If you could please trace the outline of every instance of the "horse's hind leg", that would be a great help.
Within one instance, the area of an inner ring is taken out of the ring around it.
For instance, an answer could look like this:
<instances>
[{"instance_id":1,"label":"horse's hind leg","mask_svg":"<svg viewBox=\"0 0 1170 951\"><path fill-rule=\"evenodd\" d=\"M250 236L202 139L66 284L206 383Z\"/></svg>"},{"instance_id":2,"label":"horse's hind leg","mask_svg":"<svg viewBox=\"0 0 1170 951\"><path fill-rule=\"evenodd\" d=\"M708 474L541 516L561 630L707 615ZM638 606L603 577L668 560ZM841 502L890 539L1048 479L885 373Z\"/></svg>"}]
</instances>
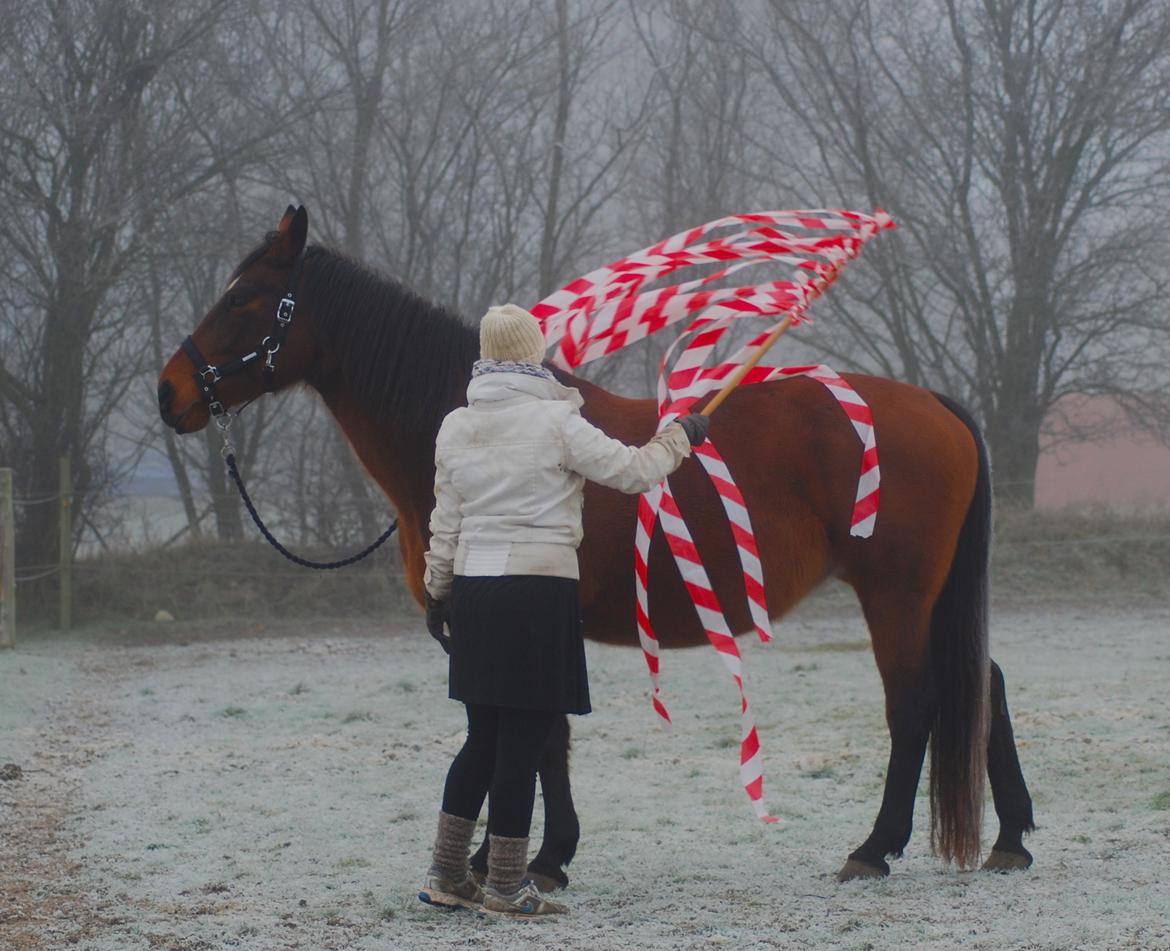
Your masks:
<instances>
[{"instance_id":1,"label":"horse's hind leg","mask_svg":"<svg viewBox=\"0 0 1170 951\"><path fill-rule=\"evenodd\" d=\"M545 818L544 835L540 850L528 867L529 877L544 891L567 887L568 878L563 869L574 858L579 838L579 822L572 799L569 772L570 729L567 717L562 717L549 740L539 770Z\"/></svg>"},{"instance_id":2,"label":"horse's hind leg","mask_svg":"<svg viewBox=\"0 0 1170 951\"><path fill-rule=\"evenodd\" d=\"M884 608L862 599L873 639L875 654L886 695L886 715L891 741L891 748L882 802L873 830L863 844L852 852L837 876L839 881L889 875L888 856L900 857L911 835L916 794L937 704L937 698L928 656L929 626L928 615L913 620L902 605L891 604L887 595Z\"/></svg>"},{"instance_id":3,"label":"horse's hind leg","mask_svg":"<svg viewBox=\"0 0 1170 951\"><path fill-rule=\"evenodd\" d=\"M1024 846L1022 840L1024 833L1034 831L1032 804L1019 762L1006 700L1005 681L1000 667L992 660L990 684L991 716L988 755L988 771L995 808L1000 825L1000 832L991 852L983 866L984 870L1006 871L1028 868L1032 863L1032 855Z\"/></svg>"},{"instance_id":4,"label":"horse's hind leg","mask_svg":"<svg viewBox=\"0 0 1170 951\"><path fill-rule=\"evenodd\" d=\"M485 835L481 845L471 857L469 862L471 871L481 884L486 881L487 873L487 866L489 846L489 837Z\"/></svg>"},{"instance_id":5,"label":"horse's hind leg","mask_svg":"<svg viewBox=\"0 0 1170 951\"><path fill-rule=\"evenodd\" d=\"M575 854L579 836L579 824L572 799L569 776L569 761L570 732L567 717L562 717L553 729L538 768L545 816L544 836L540 850L529 866L529 875L541 889L547 891L566 887L569 880L562 867L568 864ZM483 878L487 874L488 841L486 837L471 859L471 868Z\"/></svg>"}]
</instances>

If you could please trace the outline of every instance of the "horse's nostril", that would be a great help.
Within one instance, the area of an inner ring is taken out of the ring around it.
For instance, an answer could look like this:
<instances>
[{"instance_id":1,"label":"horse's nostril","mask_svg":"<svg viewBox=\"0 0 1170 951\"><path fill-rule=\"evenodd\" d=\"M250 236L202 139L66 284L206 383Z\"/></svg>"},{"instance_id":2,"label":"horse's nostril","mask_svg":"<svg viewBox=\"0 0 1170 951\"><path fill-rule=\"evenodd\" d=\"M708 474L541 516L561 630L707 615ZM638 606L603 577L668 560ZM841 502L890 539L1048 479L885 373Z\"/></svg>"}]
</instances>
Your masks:
<instances>
[{"instance_id":1,"label":"horse's nostril","mask_svg":"<svg viewBox=\"0 0 1170 951\"><path fill-rule=\"evenodd\" d=\"M158 400L160 411L165 417L169 413L172 401L174 397L174 386L168 381L164 381L159 384L158 391Z\"/></svg>"}]
</instances>

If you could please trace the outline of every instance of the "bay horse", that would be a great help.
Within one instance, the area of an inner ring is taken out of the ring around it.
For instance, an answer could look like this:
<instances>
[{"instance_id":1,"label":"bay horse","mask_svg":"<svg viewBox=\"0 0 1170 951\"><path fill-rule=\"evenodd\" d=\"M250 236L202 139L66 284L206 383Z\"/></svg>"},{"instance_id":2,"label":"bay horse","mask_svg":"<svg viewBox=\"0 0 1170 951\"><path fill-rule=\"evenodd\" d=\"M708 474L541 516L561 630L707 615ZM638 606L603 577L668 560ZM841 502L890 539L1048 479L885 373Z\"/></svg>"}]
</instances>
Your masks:
<instances>
[{"instance_id":1,"label":"bay horse","mask_svg":"<svg viewBox=\"0 0 1170 951\"><path fill-rule=\"evenodd\" d=\"M769 608L779 618L829 576L851 584L861 604L882 683L891 746L882 801L872 831L839 871L839 880L886 875L910 839L915 795L929 742L932 847L942 858L968 868L981 858L981 828L986 770L1000 829L983 869L1008 870L1031 866L1022 835L1033 830L1032 803L1020 768L1000 670L988 653L988 569L991 527L991 491L987 452L977 425L956 402L921 388L867 375L845 375L872 409L881 452L882 496L875 534L869 539L850 537L850 522L862 445L832 396L821 384L804 378L740 387L712 417L710 435L738 480L756 529ZM278 225L235 269L223 294L161 371L158 387L160 417L180 435L203 429L216 411L249 401L264 391L305 384L321 396L356 453L398 512L400 546L408 587L420 605L429 516L433 506L434 446L441 419L462 404L478 348L477 333L457 317L365 267L321 246L306 247L308 213L291 205ZM589 483L585 493L580 589L585 637L607 644L636 645L634 566L636 498ZM752 630L735 543L718 497L696 460L688 460L670 480L734 632ZM529 871L544 886L562 886L580 834L569 785L567 719L539 766L546 813L544 842ZM649 594L651 615L665 649L708 643L660 531L651 545ZM656 430L654 400L626 399L558 370L560 380L582 391L584 417L625 444L644 444ZM482 870L486 857L482 849L472 862Z\"/></svg>"}]
</instances>

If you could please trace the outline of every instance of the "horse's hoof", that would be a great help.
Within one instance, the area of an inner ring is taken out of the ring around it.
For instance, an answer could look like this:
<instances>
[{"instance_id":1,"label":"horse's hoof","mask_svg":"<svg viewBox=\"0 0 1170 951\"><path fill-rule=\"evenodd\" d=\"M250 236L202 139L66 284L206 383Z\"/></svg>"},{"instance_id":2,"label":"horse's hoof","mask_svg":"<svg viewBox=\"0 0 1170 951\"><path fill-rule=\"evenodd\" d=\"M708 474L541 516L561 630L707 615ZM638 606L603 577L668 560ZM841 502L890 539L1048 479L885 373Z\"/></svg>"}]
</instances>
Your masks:
<instances>
[{"instance_id":1,"label":"horse's hoof","mask_svg":"<svg viewBox=\"0 0 1170 951\"><path fill-rule=\"evenodd\" d=\"M888 867L882 868L871 865L856 859L850 858L841 869L837 875L837 881L841 883L858 879L873 879L886 877L889 873Z\"/></svg>"},{"instance_id":2,"label":"horse's hoof","mask_svg":"<svg viewBox=\"0 0 1170 951\"><path fill-rule=\"evenodd\" d=\"M553 872L537 870L530 866L527 873L528 879L534 883L542 893L549 893L567 888L568 878L566 874L559 869Z\"/></svg>"},{"instance_id":3,"label":"horse's hoof","mask_svg":"<svg viewBox=\"0 0 1170 951\"><path fill-rule=\"evenodd\" d=\"M986 871L1003 872L1017 871L1029 868L1033 860L1031 854L1025 851L1023 854L996 849L993 849L982 866L982 870Z\"/></svg>"}]
</instances>

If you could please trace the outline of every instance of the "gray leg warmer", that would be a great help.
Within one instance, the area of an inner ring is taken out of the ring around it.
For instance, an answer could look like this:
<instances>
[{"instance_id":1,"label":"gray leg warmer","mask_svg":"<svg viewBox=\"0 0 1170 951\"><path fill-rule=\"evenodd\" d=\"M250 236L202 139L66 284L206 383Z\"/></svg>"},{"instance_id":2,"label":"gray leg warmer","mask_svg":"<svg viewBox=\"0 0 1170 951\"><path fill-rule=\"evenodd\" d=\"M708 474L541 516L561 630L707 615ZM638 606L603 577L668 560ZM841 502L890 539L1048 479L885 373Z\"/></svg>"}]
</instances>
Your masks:
<instances>
[{"instance_id":1,"label":"gray leg warmer","mask_svg":"<svg viewBox=\"0 0 1170 951\"><path fill-rule=\"evenodd\" d=\"M432 863L428 874L440 876L455 882L461 882L467 875L471 840L476 826L476 821L440 812Z\"/></svg>"},{"instance_id":2,"label":"gray leg warmer","mask_svg":"<svg viewBox=\"0 0 1170 951\"><path fill-rule=\"evenodd\" d=\"M529 837L517 838L490 835L487 886L501 895L513 895L518 891L526 875Z\"/></svg>"}]
</instances>

